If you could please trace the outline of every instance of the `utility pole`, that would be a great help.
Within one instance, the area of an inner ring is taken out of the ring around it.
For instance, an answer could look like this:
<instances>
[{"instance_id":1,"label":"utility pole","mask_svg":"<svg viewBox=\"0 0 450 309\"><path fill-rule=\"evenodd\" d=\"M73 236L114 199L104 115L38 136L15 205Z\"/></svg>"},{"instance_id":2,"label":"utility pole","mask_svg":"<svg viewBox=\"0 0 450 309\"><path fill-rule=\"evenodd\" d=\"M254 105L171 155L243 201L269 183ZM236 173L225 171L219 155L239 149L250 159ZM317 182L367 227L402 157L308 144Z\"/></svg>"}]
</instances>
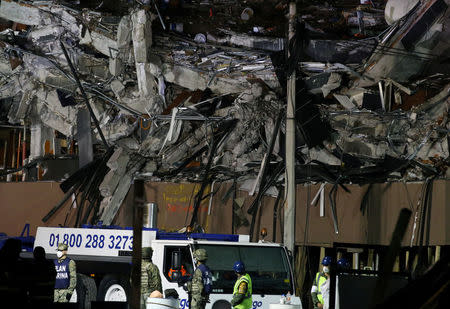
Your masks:
<instances>
[{"instance_id":1,"label":"utility pole","mask_svg":"<svg viewBox=\"0 0 450 309\"><path fill-rule=\"evenodd\" d=\"M285 177L286 191L286 202L284 208L284 243L289 250L294 253L295 231L295 212L296 200L295 167L295 116L296 104L295 100L296 92L296 70L293 70L287 81L287 100L286 123L286 173ZM289 5L289 22L288 49L290 45L289 43L295 35L296 2L291 1ZM290 50L288 51L288 63L291 56Z\"/></svg>"},{"instance_id":2,"label":"utility pole","mask_svg":"<svg viewBox=\"0 0 450 309\"><path fill-rule=\"evenodd\" d=\"M129 303L131 309L140 309L141 291L141 274L142 252L142 238L143 216L143 205L145 197L144 185L144 181L140 179L136 179L134 182L134 187L135 201L133 219L133 247L132 256L131 279L131 299Z\"/></svg>"}]
</instances>

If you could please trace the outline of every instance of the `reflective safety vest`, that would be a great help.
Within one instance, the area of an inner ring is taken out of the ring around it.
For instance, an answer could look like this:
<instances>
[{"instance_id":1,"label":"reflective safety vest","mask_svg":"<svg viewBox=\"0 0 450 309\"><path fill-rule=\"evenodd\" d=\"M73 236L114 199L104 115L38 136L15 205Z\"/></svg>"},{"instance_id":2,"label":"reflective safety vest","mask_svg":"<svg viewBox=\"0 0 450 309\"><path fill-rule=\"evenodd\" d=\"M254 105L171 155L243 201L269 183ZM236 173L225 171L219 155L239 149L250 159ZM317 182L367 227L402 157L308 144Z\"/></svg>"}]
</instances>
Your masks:
<instances>
[{"instance_id":1,"label":"reflective safety vest","mask_svg":"<svg viewBox=\"0 0 450 309\"><path fill-rule=\"evenodd\" d=\"M324 304L324 300L321 291L321 287L327 280L326 276L322 275L322 273L320 272L318 272L315 277L314 285L316 285L318 289L317 293L317 297L320 303L323 304Z\"/></svg>"},{"instance_id":2,"label":"reflective safety vest","mask_svg":"<svg viewBox=\"0 0 450 309\"><path fill-rule=\"evenodd\" d=\"M69 287L70 283L70 277L69 264L71 260L70 258L66 258L59 262L57 258L54 261L56 273L55 288L56 289L66 289Z\"/></svg>"},{"instance_id":3,"label":"reflective safety vest","mask_svg":"<svg viewBox=\"0 0 450 309\"><path fill-rule=\"evenodd\" d=\"M247 273L238 279L235 284L234 287L233 295L239 294L238 293L240 284L243 282L247 282L247 292L246 292L244 300L239 304L233 307L236 309L248 309L252 308L252 282L250 277Z\"/></svg>"}]
</instances>

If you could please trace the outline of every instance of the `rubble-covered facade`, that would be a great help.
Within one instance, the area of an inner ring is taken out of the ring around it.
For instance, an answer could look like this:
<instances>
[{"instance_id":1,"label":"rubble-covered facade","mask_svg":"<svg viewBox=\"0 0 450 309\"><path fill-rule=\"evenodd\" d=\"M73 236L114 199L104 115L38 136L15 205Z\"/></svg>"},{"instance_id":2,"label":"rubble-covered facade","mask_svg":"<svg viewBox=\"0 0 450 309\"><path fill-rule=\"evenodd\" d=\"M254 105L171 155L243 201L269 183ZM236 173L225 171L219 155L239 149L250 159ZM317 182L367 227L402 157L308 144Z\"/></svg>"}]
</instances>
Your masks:
<instances>
[{"instance_id":1,"label":"rubble-covered facade","mask_svg":"<svg viewBox=\"0 0 450 309\"><path fill-rule=\"evenodd\" d=\"M449 205L450 173L449 167L450 47L450 0L298 1L294 35L288 42L288 16L290 0L179 0L27 1L1 0L0 7L0 181L0 214L5 229L14 230L25 212L33 232L38 225L79 227L86 224L130 226L133 222L133 212L144 200L135 194L136 181L145 180L143 199L158 203L158 229L186 232L188 225L199 231L218 233L245 233L258 240L258 230L266 226L271 241L284 242L287 180L287 143L288 100L295 99L295 201L293 210L296 273L304 304L309 289L307 268L317 268L320 255L333 251L347 257L357 257L353 269L358 269L360 252L369 266L378 270L375 259L386 253L398 213L405 207L413 211L398 258L398 269L412 273L440 258L440 250L450 252ZM295 72L296 79L287 87L287 81Z\"/></svg>"},{"instance_id":2,"label":"rubble-covered facade","mask_svg":"<svg viewBox=\"0 0 450 309\"><path fill-rule=\"evenodd\" d=\"M119 2L114 7L111 1L75 4L49 1L21 1L3 0L1 4L0 61L1 124L5 127L12 126L25 135L3 145L3 177L20 171L24 180L39 180L52 175L49 158L72 159L79 155L79 168L90 169L92 160L102 167L87 173L93 178L81 184L72 171L53 174L54 180L69 180L70 186L64 191L90 188L94 183L97 189L84 195L95 208L94 218L110 224L125 197L136 173L152 181L217 182L231 180L250 183L249 192L257 189L263 168L267 165L266 177L272 178L271 189L283 185L284 141L285 119L277 126L277 118L285 114L286 98L286 71L297 70L296 152L297 168L297 183L365 184L392 181L423 181L433 178L448 179L450 80L448 74L449 2L444 0L389 2L374 1L372 6L363 8L366 38L352 37L358 27L357 8L344 1L334 7L306 1L299 10L295 39L289 43L285 40L287 1L153 1ZM20 138L27 141L15 154ZM273 151L267 154L274 136ZM286 60L286 49L293 55Z\"/></svg>"}]
</instances>

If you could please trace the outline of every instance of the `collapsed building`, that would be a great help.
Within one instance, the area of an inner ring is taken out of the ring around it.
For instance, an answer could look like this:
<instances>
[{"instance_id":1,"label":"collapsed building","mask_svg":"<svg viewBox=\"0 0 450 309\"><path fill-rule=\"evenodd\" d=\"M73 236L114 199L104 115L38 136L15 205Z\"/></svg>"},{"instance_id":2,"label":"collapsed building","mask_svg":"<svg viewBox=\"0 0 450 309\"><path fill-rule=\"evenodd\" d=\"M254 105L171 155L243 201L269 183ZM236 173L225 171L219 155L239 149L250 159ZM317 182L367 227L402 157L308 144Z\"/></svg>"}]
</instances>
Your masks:
<instances>
[{"instance_id":1,"label":"collapsed building","mask_svg":"<svg viewBox=\"0 0 450 309\"><path fill-rule=\"evenodd\" d=\"M350 1L337 1L335 6L317 4L306 0L298 10L295 37L286 42L288 1L159 1L68 3L53 1L22 1L2 0L0 8L1 25L0 40L0 126L9 132L2 137L2 177L18 181L57 180L65 195L57 203L45 206L45 222L64 205L79 203L73 225L115 223L135 177L154 183L173 182L201 183L194 204L199 207L205 197L222 192L223 204L237 187L255 197L257 202L245 202L254 221L263 195L274 197L279 204L285 183L286 81L290 72L297 71L296 89L295 138L296 184L317 186L318 193L328 191L331 205L338 202L331 195L339 189L355 192L350 186L369 186L418 182L443 181L448 193L450 79L449 74L449 1L373 1L373 6L365 9L364 20L368 37L353 38L358 23L355 7ZM242 200L234 197L231 214L244 226L247 219ZM337 214L333 213L333 229L338 235ZM220 183L228 183L227 189L213 190Z\"/></svg>"}]
</instances>

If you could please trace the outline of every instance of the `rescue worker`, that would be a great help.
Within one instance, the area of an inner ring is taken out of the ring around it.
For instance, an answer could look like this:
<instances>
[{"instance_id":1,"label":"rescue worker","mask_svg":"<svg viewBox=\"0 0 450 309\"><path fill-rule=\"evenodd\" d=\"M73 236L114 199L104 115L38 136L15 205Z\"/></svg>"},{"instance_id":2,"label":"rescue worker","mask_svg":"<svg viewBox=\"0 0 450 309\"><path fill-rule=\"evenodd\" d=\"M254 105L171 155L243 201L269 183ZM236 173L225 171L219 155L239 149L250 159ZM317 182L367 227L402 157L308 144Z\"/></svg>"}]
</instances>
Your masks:
<instances>
[{"instance_id":1,"label":"rescue worker","mask_svg":"<svg viewBox=\"0 0 450 309\"><path fill-rule=\"evenodd\" d=\"M56 275L54 295L54 302L58 302L62 303L69 302L77 284L76 267L75 261L67 257L67 252L68 248L67 244L59 243L57 249L57 259L54 260Z\"/></svg>"},{"instance_id":2,"label":"rescue worker","mask_svg":"<svg viewBox=\"0 0 450 309\"><path fill-rule=\"evenodd\" d=\"M345 272L351 269L351 265L349 261L346 258L342 258L337 261L337 269L338 269L340 273ZM335 300L335 304L336 308L340 308L338 306L340 305L339 292L339 277L337 274L336 279L336 287Z\"/></svg>"},{"instance_id":3,"label":"rescue worker","mask_svg":"<svg viewBox=\"0 0 450 309\"><path fill-rule=\"evenodd\" d=\"M231 302L231 305L236 309L248 309L252 308L252 282L250 277L248 273L246 273L244 263L241 261L236 261L233 267L233 269L237 275L237 279L234 286L233 295Z\"/></svg>"},{"instance_id":4,"label":"rescue worker","mask_svg":"<svg viewBox=\"0 0 450 309\"><path fill-rule=\"evenodd\" d=\"M162 293L162 288L161 279L158 267L154 264L152 262L153 249L150 247L142 247L142 253L141 276L141 308L145 308L145 303L150 294L155 291Z\"/></svg>"},{"instance_id":5,"label":"rescue worker","mask_svg":"<svg viewBox=\"0 0 450 309\"><path fill-rule=\"evenodd\" d=\"M351 266L349 262L346 258L342 258L337 261L337 265L338 269L342 271L348 270L352 267Z\"/></svg>"},{"instance_id":6,"label":"rescue worker","mask_svg":"<svg viewBox=\"0 0 450 309\"><path fill-rule=\"evenodd\" d=\"M324 308L324 300L322 294L322 285L324 285L329 277L329 273L330 271L329 267L333 259L329 256L325 256L322 261L322 271L316 273L311 290L311 294L313 303L315 309L318 308Z\"/></svg>"},{"instance_id":7,"label":"rescue worker","mask_svg":"<svg viewBox=\"0 0 450 309\"><path fill-rule=\"evenodd\" d=\"M209 303L209 295L212 290L212 277L211 272L209 268L205 263L208 258L207 253L205 249L198 249L194 251L193 255L196 267L196 268L192 277L192 280L187 283L187 288L190 298L190 303L189 305L190 309L204 309L208 301Z\"/></svg>"}]
</instances>

